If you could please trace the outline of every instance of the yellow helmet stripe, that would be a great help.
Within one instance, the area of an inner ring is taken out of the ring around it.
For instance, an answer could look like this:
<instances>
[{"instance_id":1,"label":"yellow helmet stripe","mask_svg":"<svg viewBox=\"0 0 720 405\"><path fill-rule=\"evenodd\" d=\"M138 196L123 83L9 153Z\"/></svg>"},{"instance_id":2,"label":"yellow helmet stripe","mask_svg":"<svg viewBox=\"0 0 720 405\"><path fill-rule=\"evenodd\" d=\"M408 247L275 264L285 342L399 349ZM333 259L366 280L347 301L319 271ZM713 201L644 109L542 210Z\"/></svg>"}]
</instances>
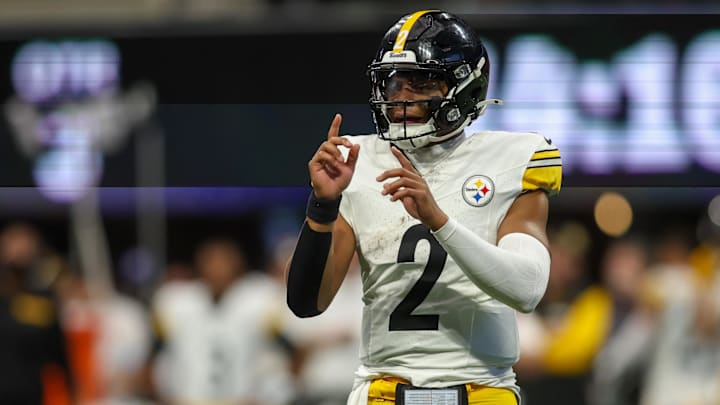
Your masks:
<instances>
[{"instance_id":1,"label":"yellow helmet stripe","mask_svg":"<svg viewBox=\"0 0 720 405\"><path fill-rule=\"evenodd\" d=\"M414 13L404 22L399 31L396 38L393 49L393 53L399 53L403 51L405 46L406 41L412 28L417 20L422 16L427 13L440 10L422 10Z\"/></svg>"}]
</instances>

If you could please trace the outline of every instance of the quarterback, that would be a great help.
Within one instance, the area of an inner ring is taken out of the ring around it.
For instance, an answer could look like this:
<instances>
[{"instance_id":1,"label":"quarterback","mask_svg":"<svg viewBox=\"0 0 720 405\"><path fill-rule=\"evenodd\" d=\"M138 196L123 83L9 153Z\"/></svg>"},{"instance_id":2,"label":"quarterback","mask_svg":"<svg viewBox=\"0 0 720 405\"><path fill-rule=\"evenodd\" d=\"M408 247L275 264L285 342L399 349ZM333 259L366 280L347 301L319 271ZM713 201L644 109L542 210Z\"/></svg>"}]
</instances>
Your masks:
<instances>
[{"instance_id":1,"label":"quarterback","mask_svg":"<svg viewBox=\"0 0 720 405\"><path fill-rule=\"evenodd\" d=\"M371 107L378 134L359 136L339 136L340 114L334 117L325 142L320 145L308 166L313 189L287 278L289 308L300 318L321 314L330 304L344 278L354 252L358 254L362 268L363 304L361 363L348 405L373 404L517 404L520 396L512 367L519 357L515 311L531 312L541 299L547 285L550 263L546 230L549 196L558 192L561 184L561 159L558 149L547 139L535 133L484 131L469 135L464 129L490 105L502 102L486 98L491 64L485 49L473 29L455 15L436 10L422 10L401 18L386 34L367 72L371 83Z\"/></svg>"}]
</instances>

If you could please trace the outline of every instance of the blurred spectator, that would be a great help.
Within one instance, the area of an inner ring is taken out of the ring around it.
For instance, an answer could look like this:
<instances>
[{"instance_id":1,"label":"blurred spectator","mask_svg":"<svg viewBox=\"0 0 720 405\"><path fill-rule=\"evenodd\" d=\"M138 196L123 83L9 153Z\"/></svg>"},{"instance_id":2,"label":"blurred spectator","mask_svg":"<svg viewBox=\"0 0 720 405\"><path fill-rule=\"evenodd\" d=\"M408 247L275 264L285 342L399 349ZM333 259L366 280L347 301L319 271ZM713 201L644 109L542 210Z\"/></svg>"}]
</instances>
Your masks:
<instances>
[{"instance_id":1,"label":"blurred spectator","mask_svg":"<svg viewBox=\"0 0 720 405\"><path fill-rule=\"evenodd\" d=\"M298 351L300 360L297 378L299 394L296 405L344 405L353 385L355 372L359 366L359 354L361 338L362 306L363 295L360 266L356 254L343 283L333 300L333 305L319 316L308 319L299 319L285 307L286 320L285 332Z\"/></svg>"},{"instance_id":2,"label":"blurred spectator","mask_svg":"<svg viewBox=\"0 0 720 405\"><path fill-rule=\"evenodd\" d=\"M547 293L536 314L530 316L520 315L521 357L517 369L529 405L550 403L575 405L585 403L622 405L637 396L641 377L640 366L647 360L654 324L640 304L641 294L648 259L644 244L639 240L628 238L613 241L605 251L600 266L600 282L586 285L585 257L588 237L575 225L565 225L557 232L551 232L552 269ZM588 383L591 388L588 399Z\"/></svg>"},{"instance_id":3,"label":"blurred spectator","mask_svg":"<svg viewBox=\"0 0 720 405\"><path fill-rule=\"evenodd\" d=\"M601 274L605 291L611 302L607 316L608 325L607 336L601 351L597 355L593 369L593 377L589 391L589 403L596 405L625 405L638 403L645 370L653 346L656 323L652 308L647 305L646 294L646 282L648 275L648 254L645 243L639 239L625 238L613 242L605 253L601 267Z\"/></svg>"},{"instance_id":4,"label":"blurred spectator","mask_svg":"<svg viewBox=\"0 0 720 405\"><path fill-rule=\"evenodd\" d=\"M653 354L641 400L641 405L707 405L720 403L720 276L720 249L705 245L695 250L692 254L694 267L692 271L683 273L690 282L677 285L680 294L672 294L675 288L668 289L658 334L658 345Z\"/></svg>"},{"instance_id":5,"label":"blurred spectator","mask_svg":"<svg viewBox=\"0 0 720 405\"><path fill-rule=\"evenodd\" d=\"M287 265L293 254L297 237L297 232L278 237L271 248L272 256L269 262L269 273L273 275L279 288L277 300L281 305L279 309L282 315L281 336L285 339L293 360L292 369L297 388L297 394L293 404L298 405L344 405L352 388L355 372L359 365L359 354L361 337L362 303L362 284L360 267L357 254L353 259L346 278L333 301L333 305L321 315L313 318L299 319L286 306L285 273Z\"/></svg>"},{"instance_id":6,"label":"blurred spectator","mask_svg":"<svg viewBox=\"0 0 720 405\"><path fill-rule=\"evenodd\" d=\"M583 224L568 222L549 231L550 247L552 258L550 276L545 296L533 314L517 314L520 338L521 356L515 367L523 392L524 402L531 405L548 403L563 404L583 404L586 380L593 360L605 336L605 327L602 321L602 311L607 306L602 304L607 301L599 286L588 285L588 273L585 262L590 241L588 233Z\"/></svg>"},{"instance_id":7,"label":"blurred spectator","mask_svg":"<svg viewBox=\"0 0 720 405\"><path fill-rule=\"evenodd\" d=\"M161 345L155 364L156 387L160 398L172 404L283 404L289 402L293 393L291 380L285 364L278 361L273 332L275 328L274 310L277 294L274 284L265 275L248 273L244 253L231 240L217 239L202 244L196 254L196 266L201 279L196 281L175 281L164 284L158 290L153 302Z\"/></svg>"},{"instance_id":8,"label":"blurred spectator","mask_svg":"<svg viewBox=\"0 0 720 405\"><path fill-rule=\"evenodd\" d=\"M74 384L68 361L64 337L60 324L59 307L50 289L52 285L46 275L58 273L58 268L45 250L40 235L31 225L17 223L6 226L0 235L0 325L0 398L2 404L67 404L74 396Z\"/></svg>"},{"instance_id":9,"label":"blurred spectator","mask_svg":"<svg viewBox=\"0 0 720 405\"><path fill-rule=\"evenodd\" d=\"M671 229L656 240L652 247L653 251L653 263L647 273L645 288L642 292L642 296L645 303L649 308L657 312L661 311L664 305L673 299L689 299L693 291L693 269L691 265L691 239L678 229Z\"/></svg>"},{"instance_id":10,"label":"blurred spectator","mask_svg":"<svg viewBox=\"0 0 720 405\"><path fill-rule=\"evenodd\" d=\"M92 403L100 400L102 396L102 390L100 380L99 362L97 358L97 347L100 325L100 320L92 305L88 290L83 279L78 275L68 270L61 275L57 287L62 309L62 315L61 322L67 338L67 346L71 369L76 379L78 400L82 403Z\"/></svg>"},{"instance_id":11,"label":"blurred spectator","mask_svg":"<svg viewBox=\"0 0 720 405\"><path fill-rule=\"evenodd\" d=\"M64 277L60 289L63 305L63 325L67 333L72 367L77 377L79 399L85 403L110 403L119 402L130 405L137 397L137 393L140 389L137 377L145 364L151 345L149 318L144 307L134 299L124 295L106 291L102 294L90 294L98 289L87 285L86 280L76 274L69 274Z\"/></svg>"}]
</instances>

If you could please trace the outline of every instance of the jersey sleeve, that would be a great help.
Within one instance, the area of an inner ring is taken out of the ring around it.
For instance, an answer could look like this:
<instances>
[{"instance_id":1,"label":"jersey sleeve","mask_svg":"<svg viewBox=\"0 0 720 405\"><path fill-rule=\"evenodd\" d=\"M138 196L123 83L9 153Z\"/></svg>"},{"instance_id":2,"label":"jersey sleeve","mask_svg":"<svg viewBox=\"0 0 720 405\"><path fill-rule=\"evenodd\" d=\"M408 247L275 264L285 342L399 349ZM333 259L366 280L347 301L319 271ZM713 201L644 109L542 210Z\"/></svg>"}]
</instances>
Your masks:
<instances>
[{"instance_id":1,"label":"jersey sleeve","mask_svg":"<svg viewBox=\"0 0 720 405\"><path fill-rule=\"evenodd\" d=\"M560 152L556 146L548 139L544 138L542 142L536 147L534 152L531 156L522 178L522 193L537 190L542 190L552 195L559 193L562 182L562 161Z\"/></svg>"}]
</instances>

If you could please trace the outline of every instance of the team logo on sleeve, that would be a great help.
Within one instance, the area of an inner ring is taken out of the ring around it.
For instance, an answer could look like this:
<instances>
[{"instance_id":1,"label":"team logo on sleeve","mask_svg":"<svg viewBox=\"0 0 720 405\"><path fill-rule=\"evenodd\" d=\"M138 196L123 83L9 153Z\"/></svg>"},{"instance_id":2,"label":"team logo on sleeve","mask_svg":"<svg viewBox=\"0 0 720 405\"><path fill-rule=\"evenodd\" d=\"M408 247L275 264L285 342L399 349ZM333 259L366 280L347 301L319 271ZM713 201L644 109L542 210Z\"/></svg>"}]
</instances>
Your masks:
<instances>
[{"instance_id":1,"label":"team logo on sleeve","mask_svg":"<svg viewBox=\"0 0 720 405\"><path fill-rule=\"evenodd\" d=\"M462 187L462 195L465 201L470 205L476 207L481 207L487 205L491 200L494 194L494 183L489 177L481 175L475 175L468 178L464 183Z\"/></svg>"}]
</instances>

